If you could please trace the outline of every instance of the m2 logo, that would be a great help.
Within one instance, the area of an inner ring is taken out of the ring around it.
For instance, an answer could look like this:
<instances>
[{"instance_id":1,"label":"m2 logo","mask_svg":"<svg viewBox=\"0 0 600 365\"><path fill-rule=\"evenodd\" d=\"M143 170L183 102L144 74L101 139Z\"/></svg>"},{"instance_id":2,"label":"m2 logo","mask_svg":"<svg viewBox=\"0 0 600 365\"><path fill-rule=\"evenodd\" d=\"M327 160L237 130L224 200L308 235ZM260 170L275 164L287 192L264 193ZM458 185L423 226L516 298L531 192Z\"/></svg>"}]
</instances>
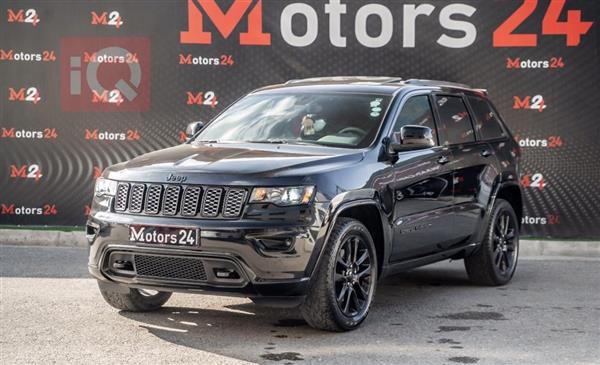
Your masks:
<instances>
[{"instance_id":1,"label":"m2 logo","mask_svg":"<svg viewBox=\"0 0 600 365\"><path fill-rule=\"evenodd\" d=\"M212 35L214 34L209 31L205 31L205 19L209 19L222 37L226 39L230 37L233 31L245 15L247 19L247 31L239 33L239 45L254 45L267 46L271 45L271 34L263 32L262 23L262 0L250 1L252 0L235 0L228 10L224 12L219 6L215 0L200 0L202 1L187 0L188 20L188 31L180 31L180 43L185 44L212 44Z\"/></svg>"},{"instance_id":2,"label":"m2 logo","mask_svg":"<svg viewBox=\"0 0 600 365\"><path fill-rule=\"evenodd\" d=\"M124 21L120 15L119 11L102 12L98 15L95 11L91 11L91 25L100 25L113 26L118 29L124 24Z\"/></svg>"},{"instance_id":3,"label":"m2 logo","mask_svg":"<svg viewBox=\"0 0 600 365\"><path fill-rule=\"evenodd\" d=\"M530 188L542 190L547 186L547 183L544 177L541 173L534 173L532 174L526 174L521 177L521 183L524 188Z\"/></svg>"},{"instance_id":4,"label":"m2 logo","mask_svg":"<svg viewBox=\"0 0 600 365\"><path fill-rule=\"evenodd\" d=\"M513 97L514 102L513 105L513 109L525 109L536 110L540 112L544 111L548 107L544 100L543 96L538 94L533 96L526 96L522 98L518 96Z\"/></svg>"},{"instance_id":5,"label":"m2 logo","mask_svg":"<svg viewBox=\"0 0 600 365\"><path fill-rule=\"evenodd\" d=\"M109 103L114 104L118 106L122 104L124 100L119 90L115 89L109 91L104 89L100 94L96 90L92 90L92 103Z\"/></svg>"},{"instance_id":6,"label":"m2 logo","mask_svg":"<svg viewBox=\"0 0 600 365\"><path fill-rule=\"evenodd\" d=\"M566 38L566 45L569 47L579 46L581 41L581 37L587 33L594 22L582 21L582 12L579 10L567 10L566 21L560 21L559 19L564 8L566 0L550 0L547 10L542 21L542 35L564 35ZM538 4L538 0L523 0L522 4L516 10L511 16L494 31L493 36L493 47L537 47L538 41L538 34L530 33L515 34L516 29L524 23L534 12Z\"/></svg>"},{"instance_id":7,"label":"m2 logo","mask_svg":"<svg viewBox=\"0 0 600 365\"><path fill-rule=\"evenodd\" d=\"M23 165L19 166L15 165L10 165L10 178L17 179L33 179L37 182L43 176L41 170L40 166L36 164L31 164L29 165Z\"/></svg>"},{"instance_id":8,"label":"m2 logo","mask_svg":"<svg viewBox=\"0 0 600 365\"><path fill-rule=\"evenodd\" d=\"M36 87L30 87L26 89L25 88L21 88L17 90L9 87L8 90L9 94L7 100L12 101L31 102L37 104L41 99L40 93Z\"/></svg>"},{"instance_id":9,"label":"m2 logo","mask_svg":"<svg viewBox=\"0 0 600 365\"><path fill-rule=\"evenodd\" d=\"M213 91L202 92L202 91L194 93L194 92L189 91L185 93L187 96L186 105L206 105L215 108L218 103L217 97Z\"/></svg>"},{"instance_id":10,"label":"m2 logo","mask_svg":"<svg viewBox=\"0 0 600 365\"><path fill-rule=\"evenodd\" d=\"M40 21L39 17L35 9L30 8L26 10L22 9L16 10L11 9L7 9L7 21L10 23L26 23L30 24L35 27Z\"/></svg>"}]
</instances>

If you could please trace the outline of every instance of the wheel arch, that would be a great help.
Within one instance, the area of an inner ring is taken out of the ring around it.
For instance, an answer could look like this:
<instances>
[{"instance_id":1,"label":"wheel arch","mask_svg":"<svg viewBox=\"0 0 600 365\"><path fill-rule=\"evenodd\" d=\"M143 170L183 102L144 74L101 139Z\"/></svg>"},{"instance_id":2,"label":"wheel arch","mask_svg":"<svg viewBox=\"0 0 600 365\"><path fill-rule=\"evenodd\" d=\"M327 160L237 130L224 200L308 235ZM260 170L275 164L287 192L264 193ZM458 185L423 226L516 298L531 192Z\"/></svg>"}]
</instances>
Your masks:
<instances>
[{"instance_id":1,"label":"wheel arch","mask_svg":"<svg viewBox=\"0 0 600 365\"><path fill-rule=\"evenodd\" d=\"M391 232L389 226L385 224L386 220L380 203L377 198L377 194L373 194L368 198L362 195L361 199L352 200L348 200L332 205L329 213L323 224L324 234L322 239L318 247L319 252L310 266L310 277L320 263L323 254L324 248L328 241L332 230L339 218L353 218L358 220L366 226L373 238L376 251L378 266L378 278L386 262L390 252Z\"/></svg>"}]
</instances>

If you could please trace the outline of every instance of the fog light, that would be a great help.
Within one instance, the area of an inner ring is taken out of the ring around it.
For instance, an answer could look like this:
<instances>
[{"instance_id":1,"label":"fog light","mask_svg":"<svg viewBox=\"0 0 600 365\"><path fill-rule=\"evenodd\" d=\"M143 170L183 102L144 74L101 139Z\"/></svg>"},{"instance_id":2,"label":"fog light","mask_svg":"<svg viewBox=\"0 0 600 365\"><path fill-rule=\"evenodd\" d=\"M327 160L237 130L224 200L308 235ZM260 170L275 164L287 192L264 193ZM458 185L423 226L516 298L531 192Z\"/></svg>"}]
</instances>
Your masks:
<instances>
[{"instance_id":1,"label":"fog light","mask_svg":"<svg viewBox=\"0 0 600 365\"><path fill-rule=\"evenodd\" d=\"M215 275L217 278L228 279L239 279L240 277L238 273L234 270L233 269L219 268L214 268L213 271Z\"/></svg>"}]
</instances>

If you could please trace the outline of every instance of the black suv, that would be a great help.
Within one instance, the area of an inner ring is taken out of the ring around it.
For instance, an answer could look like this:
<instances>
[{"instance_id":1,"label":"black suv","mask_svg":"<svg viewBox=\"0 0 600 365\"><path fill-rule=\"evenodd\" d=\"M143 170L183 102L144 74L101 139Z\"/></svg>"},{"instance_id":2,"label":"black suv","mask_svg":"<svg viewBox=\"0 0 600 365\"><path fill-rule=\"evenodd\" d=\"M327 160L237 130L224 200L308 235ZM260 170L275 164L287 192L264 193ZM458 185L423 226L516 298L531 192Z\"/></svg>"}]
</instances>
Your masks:
<instances>
[{"instance_id":1,"label":"black suv","mask_svg":"<svg viewBox=\"0 0 600 365\"><path fill-rule=\"evenodd\" d=\"M121 310L142 311L157 309L167 301L172 292L216 293L249 297L258 304L298 307L308 323L317 328L337 331L355 329L366 317L374 297L377 280L400 271L447 259L463 259L470 278L484 285L504 285L512 279L517 262L522 199L517 162L521 151L484 90L447 82L383 77L332 77L289 81L284 84L261 88L240 99L206 125L196 121L188 126L188 141L182 145L153 152L107 168L97 182L86 234L90 242L89 270L97 279L106 302Z\"/></svg>"}]
</instances>

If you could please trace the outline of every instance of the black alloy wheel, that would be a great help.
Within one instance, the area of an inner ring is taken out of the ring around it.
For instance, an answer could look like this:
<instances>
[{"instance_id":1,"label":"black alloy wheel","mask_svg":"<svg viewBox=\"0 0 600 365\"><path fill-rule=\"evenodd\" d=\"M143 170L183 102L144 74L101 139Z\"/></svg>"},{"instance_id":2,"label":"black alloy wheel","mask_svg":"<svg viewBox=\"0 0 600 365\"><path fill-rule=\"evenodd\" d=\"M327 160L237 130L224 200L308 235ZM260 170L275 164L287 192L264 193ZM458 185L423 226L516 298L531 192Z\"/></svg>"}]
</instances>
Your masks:
<instances>
[{"instance_id":1,"label":"black alloy wheel","mask_svg":"<svg viewBox=\"0 0 600 365\"><path fill-rule=\"evenodd\" d=\"M369 294L371 290L373 265L370 264L372 260L367 243L359 236L353 235L346 238L340 247L337 254L336 267L334 275L335 287L335 293L338 306L344 315L351 317L361 314L367 308L369 299Z\"/></svg>"}]
</instances>

